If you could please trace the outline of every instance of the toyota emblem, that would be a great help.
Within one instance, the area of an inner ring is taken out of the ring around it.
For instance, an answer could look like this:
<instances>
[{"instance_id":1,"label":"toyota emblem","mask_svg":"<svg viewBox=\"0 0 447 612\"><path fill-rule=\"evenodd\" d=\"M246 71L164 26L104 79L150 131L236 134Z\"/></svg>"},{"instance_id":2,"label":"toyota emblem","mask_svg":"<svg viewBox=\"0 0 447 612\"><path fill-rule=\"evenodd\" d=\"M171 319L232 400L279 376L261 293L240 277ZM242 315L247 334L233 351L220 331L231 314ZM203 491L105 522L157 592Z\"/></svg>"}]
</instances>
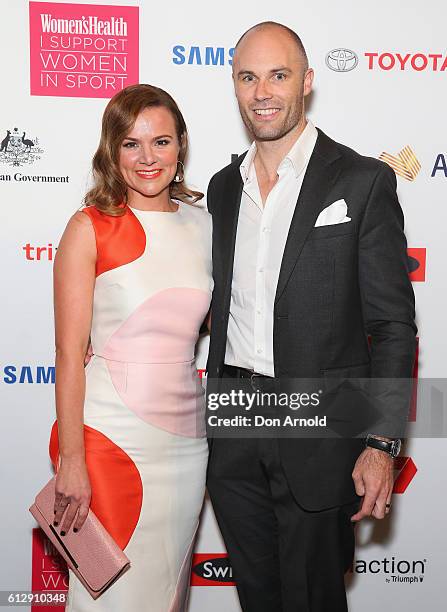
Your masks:
<instances>
[{"instance_id":1,"label":"toyota emblem","mask_svg":"<svg viewBox=\"0 0 447 612\"><path fill-rule=\"evenodd\" d=\"M326 65L332 70L338 72L347 72L352 70L356 68L358 64L358 57L356 53L351 50L343 48L338 48L329 52L326 56Z\"/></svg>"}]
</instances>

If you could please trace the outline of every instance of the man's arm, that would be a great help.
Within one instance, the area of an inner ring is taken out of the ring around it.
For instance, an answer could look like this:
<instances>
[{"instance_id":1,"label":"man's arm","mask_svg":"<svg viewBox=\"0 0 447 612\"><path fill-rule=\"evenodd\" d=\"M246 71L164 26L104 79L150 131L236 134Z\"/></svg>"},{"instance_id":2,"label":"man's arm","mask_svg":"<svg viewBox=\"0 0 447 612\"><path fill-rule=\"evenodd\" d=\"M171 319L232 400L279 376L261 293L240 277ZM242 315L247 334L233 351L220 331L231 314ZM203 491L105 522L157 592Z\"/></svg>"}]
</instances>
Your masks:
<instances>
[{"instance_id":1,"label":"man's arm","mask_svg":"<svg viewBox=\"0 0 447 612\"><path fill-rule=\"evenodd\" d=\"M406 239L403 230L403 214L396 193L396 178L394 172L386 166L382 166L374 179L359 233L359 281L362 299L363 316L366 330L371 339L371 365L372 391L374 402L382 415L370 433L383 437L393 438L403 431L408 414L409 398L409 380L412 374L416 345L416 335L414 295L408 272ZM381 450L366 448L358 458L353 473L357 494L363 497L362 508L352 519L359 520L365 516L371 515L382 519L389 509L393 485L393 459ZM378 379L386 379L382 384Z\"/></svg>"},{"instance_id":2,"label":"man's arm","mask_svg":"<svg viewBox=\"0 0 447 612\"><path fill-rule=\"evenodd\" d=\"M362 299L362 311L366 331L371 340L371 368L372 388L374 399L381 398L376 407L381 408L382 417L371 433L391 438L396 437L403 431L408 415L409 400L407 380L412 376L416 346L416 335L414 294L408 271L407 244L403 228L404 223L403 214L396 193L396 178L394 172L384 164L374 180L359 232L359 282ZM387 379L382 384L378 379Z\"/></svg>"}]
</instances>

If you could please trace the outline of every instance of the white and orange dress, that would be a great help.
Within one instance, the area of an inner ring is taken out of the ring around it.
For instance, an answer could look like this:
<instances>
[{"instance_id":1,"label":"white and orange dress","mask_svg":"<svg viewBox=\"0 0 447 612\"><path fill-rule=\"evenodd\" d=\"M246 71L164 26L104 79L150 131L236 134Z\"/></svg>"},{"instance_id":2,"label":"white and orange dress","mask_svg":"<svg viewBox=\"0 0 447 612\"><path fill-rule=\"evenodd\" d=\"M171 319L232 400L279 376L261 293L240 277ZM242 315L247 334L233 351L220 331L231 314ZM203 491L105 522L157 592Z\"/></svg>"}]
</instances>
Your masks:
<instances>
[{"instance_id":1,"label":"white and orange dress","mask_svg":"<svg viewBox=\"0 0 447 612\"><path fill-rule=\"evenodd\" d=\"M86 387L84 422L86 461L92 489L91 508L131 561L131 568L98 599L94 600L70 571L68 611L73 612L182 612L186 607L192 550L204 496L208 449L205 434L205 406L204 393L195 365L195 349L200 327L209 309L212 289L211 248L211 218L207 210L179 202L177 212L144 211L126 207L123 217L105 215L92 206L82 210L91 220L96 235L97 257L91 336L93 356L86 368ZM51 434L50 455L54 465L58 460L58 430L55 422Z\"/></svg>"}]
</instances>

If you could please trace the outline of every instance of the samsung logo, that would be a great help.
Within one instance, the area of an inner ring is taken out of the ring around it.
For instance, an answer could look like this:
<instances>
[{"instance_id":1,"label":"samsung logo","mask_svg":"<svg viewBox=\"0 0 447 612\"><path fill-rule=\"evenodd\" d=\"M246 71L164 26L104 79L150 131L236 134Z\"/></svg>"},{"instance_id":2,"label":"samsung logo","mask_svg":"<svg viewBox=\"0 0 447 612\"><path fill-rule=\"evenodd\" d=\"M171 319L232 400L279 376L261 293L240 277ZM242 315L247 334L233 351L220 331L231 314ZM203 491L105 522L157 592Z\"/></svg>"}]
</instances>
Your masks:
<instances>
[{"instance_id":1,"label":"samsung logo","mask_svg":"<svg viewBox=\"0 0 447 612\"><path fill-rule=\"evenodd\" d=\"M182 65L186 64L190 65L207 66L217 66L232 65L232 63L234 52L234 48L230 48L207 46L203 47L195 46L175 45L172 50L172 62L177 65Z\"/></svg>"},{"instance_id":2,"label":"samsung logo","mask_svg":"<svg viewBox=\"0 0 447 612\"><path fill-rule=\"evenodd\" d=\"M6 384L13 384L17 383L22 384L54 384L55 380L55 366L37 366L25 365L21 366L11 365L7 365L3 367L3 382Z\"/></svg>"}]
</instances>

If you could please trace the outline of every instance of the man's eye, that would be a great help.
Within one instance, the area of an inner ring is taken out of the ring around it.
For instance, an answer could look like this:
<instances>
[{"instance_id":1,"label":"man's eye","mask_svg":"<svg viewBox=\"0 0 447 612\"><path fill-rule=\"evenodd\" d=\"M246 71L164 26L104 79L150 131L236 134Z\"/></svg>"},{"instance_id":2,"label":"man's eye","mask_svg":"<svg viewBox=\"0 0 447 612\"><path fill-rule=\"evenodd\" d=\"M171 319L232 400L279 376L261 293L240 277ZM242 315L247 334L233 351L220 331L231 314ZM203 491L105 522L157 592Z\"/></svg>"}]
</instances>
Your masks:
<instances>
[{"instance_id":1,"label":"man's eye","mask_svg":"<svg viewBox=\"0 0 447 612\"><path fill-rule=\"evenodd\" d=\"M252 75L245 75L242 80L245 82L250 82L254 80Z\"/></svg>"},{"instance_id":2,"label":"man's eye","mask_svg":"<svg viewBox=\"0 0 447 612\"><path fill-rule=\"evenodd\" d=\"M279 80L285 80L286 76L284 73L276 73L275 76L276 79Z\"/></svg>"}]
</instances>

